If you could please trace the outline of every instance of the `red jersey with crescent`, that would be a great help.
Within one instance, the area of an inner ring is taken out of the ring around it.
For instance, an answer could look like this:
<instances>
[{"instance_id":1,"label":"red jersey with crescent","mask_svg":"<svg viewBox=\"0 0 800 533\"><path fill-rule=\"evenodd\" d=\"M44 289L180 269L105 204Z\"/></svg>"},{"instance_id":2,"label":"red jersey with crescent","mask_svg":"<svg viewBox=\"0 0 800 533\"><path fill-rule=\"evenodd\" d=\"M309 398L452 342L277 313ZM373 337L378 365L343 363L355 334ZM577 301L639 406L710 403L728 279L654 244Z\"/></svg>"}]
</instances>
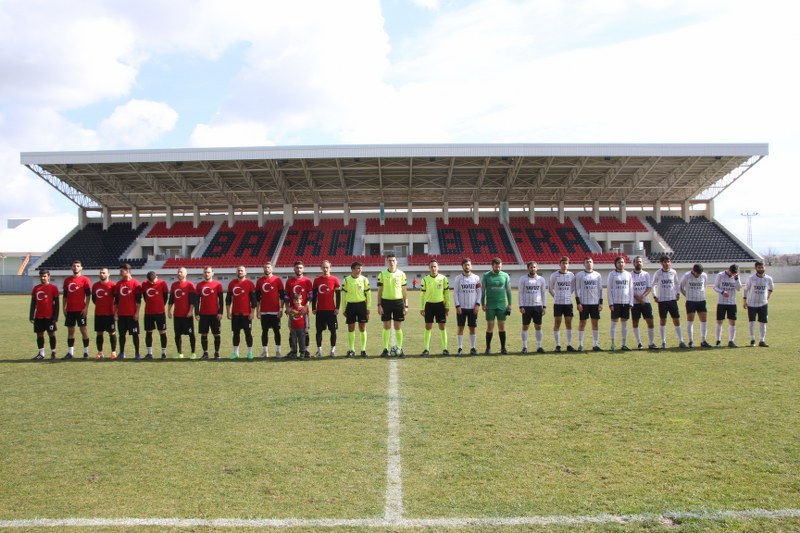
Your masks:
<instances>
[{"instance_id":1,"label":"red jersey with crescent","mask_svg":"<svg viewBox=\"0 0 800 533\"><path fill-rule=\"evenodd\" d=\"M223 286L219 281L215 280L207 281L203 280L196 285L196 292L199 298L199 314L204 315L218 315L222 314L222 310L219 306L218 295L223 292Z\"/></svg>"},{"instance_id":2,"label":"red jersey with crescent","mask_svg":"<svg viewBox=\"0 0 800 533\"><path fill-rule=\"evenodd\" d=\"M313 289L313 285L310 278L303 276L299 278L295 276L288 279L285 285L286 298L291 302L292 300L292 295L297 293L302 294L302 305L307 305L309 294Z\"/></svg>"},{"instance_id":3,"label":"red jersey with crescent","mask_svg":"<svg viewBox=\"0 0 800 533\"><path fill-rule=\"evenodd\" d=\"M54 302L59 296L58 288L52 283L40 284L34 287L31 294L35 301L34 319L52 319L54 316Z\"/></svg>"},{"instance_id":4,"label":"red jersey with crescent","mask_svg":"<svg viewBox=\"0 0 800 533\"><path fill-rule=\"evenodd\" d=\"M281 304L280 297L280 293L284 288L283 283L280 277L274 275L269 277L265 276L261 277L256 283L256 288L259 293L259 298L260 304L259 309L260 313L275 313L279 312Z\"/></svg>"},{"instance_id":5,"label":"red jersey with crescent","mask_svg":"<svg viewBox=\"0 0 800 533\"><path fill-rule=\"evenodd\" d=\"M92 285L92 292L95 309L95 316L114 316L114 291L115 283L110 280L107 283L97 282Z\"/></svg>"},{"instance_id":6,"label":"red jersey with crescent","mask_svg":"<svg viewBox=\"0 0 800 533\"><path fill-rule=\"evenodd\" d=\"M192 297L195 292L195 285L190 281L186 280L182 282L177 281L172 284L170 292L172 297L173 309L173 316L178 317L185 317L190 316Z\"/></svg>"},{"instance_id":7,"label":"red jersey with crescent","mask_svg":"<svg viewBox=\"0 0 800 533\"><path fill-rule=\"evenodd\" d=\"M88 277L81 275L77 276L69 276L63 280L63 293L66 305L66 312L76 312L83 311L86 303L86 296L91 292L91 283Z\"/></svg>"},{"instance_id":8,"label":"red jersey with crescent","mask_svg":"<svg viewBox=\"0 0 800 533\"><path fill-rule=\"evenodd\" d=\"M128 280L121 280L116 283L114 287L114 293L117 299L117 314L120 316L132 316L136 313L137 297L141 295L141 285L139 281L132 278Z\"/></svg>"},{"instance_id":9,"label":"red jersey with crescent","mask_svg":"<svg viewBox=\"0 0 800 533\"><path fill-rule=\"evenodd\" d=\"M228 293L232 295L231 306L231 311L233 315L249 315L251 311L251 294L255 292L255 286L250 279L246 278L240 281L237 279L230 281L228 288Z\"/></svg>"},{"instance_id":10,"label":"red jersey with crescent","mask_svg":"<svg viewBox=\"0 0 800 533\"><path fill-rule=\"evenodd\" d=\"M316 309L319 311L332 311L336 309L336 304L335 297L336 291L340 291L341 285L339 279L332 275L326 276L320 276L316 277L313 283L313 289L316 301Z\"/></svg>"},{"instance_id":11,"label":"red jersey with crescent","mask_svg":"<svg viewBox=\"0 0 800 533\"><path fill-rule=\"evenodd\" d=\"M141 288L143 297L145 301L145 314L164 314L166 301L169 294L169 289L165 281L159 279L154 283L148 279L141 283Z\"/></svg>"},{"instance_id":12,"label":"red jersey with crescent","mask_svg":"<svg viewBox=\"0 0 800 533\"><path fill-rule=\"evenodd\" d=\"M306 315L300 313L306 307L303 305L295 306L291 306L292 313L290 313L290 329L305 329L306 321Z\"/></svg>"}]
</instances>

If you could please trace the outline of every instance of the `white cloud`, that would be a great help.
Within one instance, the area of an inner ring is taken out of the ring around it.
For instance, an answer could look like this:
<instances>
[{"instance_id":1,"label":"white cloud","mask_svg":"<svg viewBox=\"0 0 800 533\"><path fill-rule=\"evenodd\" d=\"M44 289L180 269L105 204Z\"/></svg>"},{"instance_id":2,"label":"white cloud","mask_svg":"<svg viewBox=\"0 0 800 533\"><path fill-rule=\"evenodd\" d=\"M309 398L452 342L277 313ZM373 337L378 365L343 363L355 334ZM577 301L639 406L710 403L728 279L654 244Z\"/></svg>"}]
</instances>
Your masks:
<instances>
[{"instance_id":1,"label":"white cloud","mask_svg":"<svg viewBox=\"0 0 800 533\"><path fill-rule=\"evenodd\" d=\"M165 103L139 100L131 100L125 104L117 107L110 116L102 121L98 130L99 138L102 139L105 147L143 147L157 140L160 136L174 128L178 118L177 112Z\"/></svg>"}]
</instances>

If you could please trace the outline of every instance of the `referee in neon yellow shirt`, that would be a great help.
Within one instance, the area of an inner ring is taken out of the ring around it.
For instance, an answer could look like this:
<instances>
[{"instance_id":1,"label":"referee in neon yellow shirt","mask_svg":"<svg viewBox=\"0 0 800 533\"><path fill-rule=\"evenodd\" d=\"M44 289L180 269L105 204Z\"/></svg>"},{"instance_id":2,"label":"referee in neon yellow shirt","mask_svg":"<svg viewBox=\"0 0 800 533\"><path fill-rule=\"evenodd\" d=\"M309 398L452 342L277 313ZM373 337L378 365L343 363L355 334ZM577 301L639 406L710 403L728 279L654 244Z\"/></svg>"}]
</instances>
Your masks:
<instances>
[{"instance_id":1,"label":"referee in neon yellow shirt","mask_svg":"<svg viewBox=\"0 0 800 533\"><path fill-rule=\"evenodd\" d=\"M442 355L449 355L447 332L445 328L446 320L449 310L450 295L449 290L449 283L447 277L438 273L438 262L433 258L429 263L429 274L422 279L420 286L420 315L425 317L424 348L420 355L425 356L430 354L430 344L433 322L438 323L442 348Z\"/></svg>"},{"instance_id":2,"label":"referee in neon yellow shirt","mask_svg":"<svg viewBox=\"0 0 800 533\"><path fill-rule=\"evenodd\" d=\"M377 283L378 311L383 322L383 342L384 348L381 356L386 358L389 354L389 346L392 322L394 323L395 335L399 356L403 356L403 334L401 326L408 311L407 288L407 281L405 273L397 268L397 259L394 253L386 254L387 262L387 269L379 273Z\"/></svg>"}]
</instances>

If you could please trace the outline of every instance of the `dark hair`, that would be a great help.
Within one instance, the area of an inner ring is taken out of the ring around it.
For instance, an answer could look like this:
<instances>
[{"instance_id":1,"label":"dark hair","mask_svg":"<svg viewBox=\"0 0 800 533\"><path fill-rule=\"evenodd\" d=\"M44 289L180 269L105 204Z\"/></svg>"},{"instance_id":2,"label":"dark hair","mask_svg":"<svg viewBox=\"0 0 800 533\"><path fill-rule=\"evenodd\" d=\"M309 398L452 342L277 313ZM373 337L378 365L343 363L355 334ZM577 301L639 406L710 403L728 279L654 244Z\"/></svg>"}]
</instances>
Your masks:
<instances>
[{"instance_id":1,"label":"dark hair","mask_svg":"<svg viewBox=\"0 0 800 533\"><path fill-rule=\"evenodd\" d=\"M491 264L493 265L498 264L502 264L502 262L501 258L497 257L496 257L492 259Z\"/></svg>"},{"instance_id":2,"label":"dark hair","mask_svg":"<svg viewBox=\"0 0 800 533\"><path fill-rule=\"evenodd\" d=\"M567 262L567 264L570 260L569 257L565 256L562 256L560 260L559 259L559 264Z\"/></svg>"},{"instance_id":3,"label":"dark hair","mask_svg":"<svg viewBox=\"0 0 800 533\"><path fill-rule=\"evenodd\" d=\"M471 259L468 257L466 257L462 259L461 264L462 266L468 262L471 263Z\"/></svg>"},{"instance_id":4,"label":"dark hair","mask_svg":"<svg viewBox=\"0 0 800 533\"><path fill-rule=\"evenodd\" d=\"M738 273L738 265L736 264L732 264L729 268L730 272L734 273Z\"/></svg>"},{"instance_id":5,"label":"dark hair","mask_svg":"<svg viewBox=\"0 0 800 533\"><path fill-rule=\"evenodd\" d=\"M385 254L385 258L387 259L392 258L396 258L396 254L393 252L389 252Z\"/></svg>"},{"instance_id":6,"label":"dark hair","mask_svg":"<svg viewBox=\"0 0 800 533\"><path fill-rule=\"evenodd\" d=\"M764 262L762 261L756 261L754 265L754 266L758 267L759 266L764 266Z\"/></svg>"},{"instance_id":7,"label":"dark hair","mask_svg":"<svg viewBox=\"0 0 800 533\"><path fill-rule=\"evenodd\" d=\"M354 261L351 265L351 270L355 268L363 265L362 263L358 261Z\"/></svg>"},{"instance_id":8,"label":"dark hair","mask_svg":"<svg viewBox=\"0 0 800 533\"><path fill-rule=\"evenodd\" d=\"M130 271L132 267L131 266L129 263L123 263L118 267L122 270Z\"/></svg>"},{"instance_id":9,"label":"dark hair","mask_svg":"<svg viewBox=\"0 0 800 533\"><path fill-rule=\"evenodd\" d=\"M536 261L532 260L526 263L526 267L530 267L530 266L534 265L538 266L538 263Z\"/></svg>"},{"instance_id":10,"label":"dark hair","mask_svg":"<svg viewBox=\"0 0 800 533\"><path fill-rule=\"evenodd\" d=\"M50 275L50 271L47 269L43 269L39 270L39 276L43 275L45 274Z\"/></svg>"},{"instance_id":11,"label":"dark hair","mask_svg":"<svg viewBox=\"0 0 800 533\"><path fill-rule=\"evenodd\" d=\"M702 274L704 270L703 266L700 264L694 264L691 270L698 274Z\"/></svg>"}]
</instances>

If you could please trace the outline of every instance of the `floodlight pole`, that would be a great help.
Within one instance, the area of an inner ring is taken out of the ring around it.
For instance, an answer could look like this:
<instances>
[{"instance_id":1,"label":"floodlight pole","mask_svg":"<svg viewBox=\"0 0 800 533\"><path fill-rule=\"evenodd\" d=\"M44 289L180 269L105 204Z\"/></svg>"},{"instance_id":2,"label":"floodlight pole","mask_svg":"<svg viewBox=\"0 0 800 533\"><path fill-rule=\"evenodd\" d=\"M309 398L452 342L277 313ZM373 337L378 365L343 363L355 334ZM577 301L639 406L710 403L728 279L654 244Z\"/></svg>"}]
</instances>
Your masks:
<instances>
[{"instance_id":1,"label":"floodlight pole","mask_svg":"<svg viewBox=\"0 0 800 533\"><path fill-rule=\"evenodd\" d=\"M758 212L752 213L741 213L741 215L747 218L747 235L746 242L748 246L752 249L753 244L752 239L752 218L758 215Z\"/></svg>"}]
</instances>

